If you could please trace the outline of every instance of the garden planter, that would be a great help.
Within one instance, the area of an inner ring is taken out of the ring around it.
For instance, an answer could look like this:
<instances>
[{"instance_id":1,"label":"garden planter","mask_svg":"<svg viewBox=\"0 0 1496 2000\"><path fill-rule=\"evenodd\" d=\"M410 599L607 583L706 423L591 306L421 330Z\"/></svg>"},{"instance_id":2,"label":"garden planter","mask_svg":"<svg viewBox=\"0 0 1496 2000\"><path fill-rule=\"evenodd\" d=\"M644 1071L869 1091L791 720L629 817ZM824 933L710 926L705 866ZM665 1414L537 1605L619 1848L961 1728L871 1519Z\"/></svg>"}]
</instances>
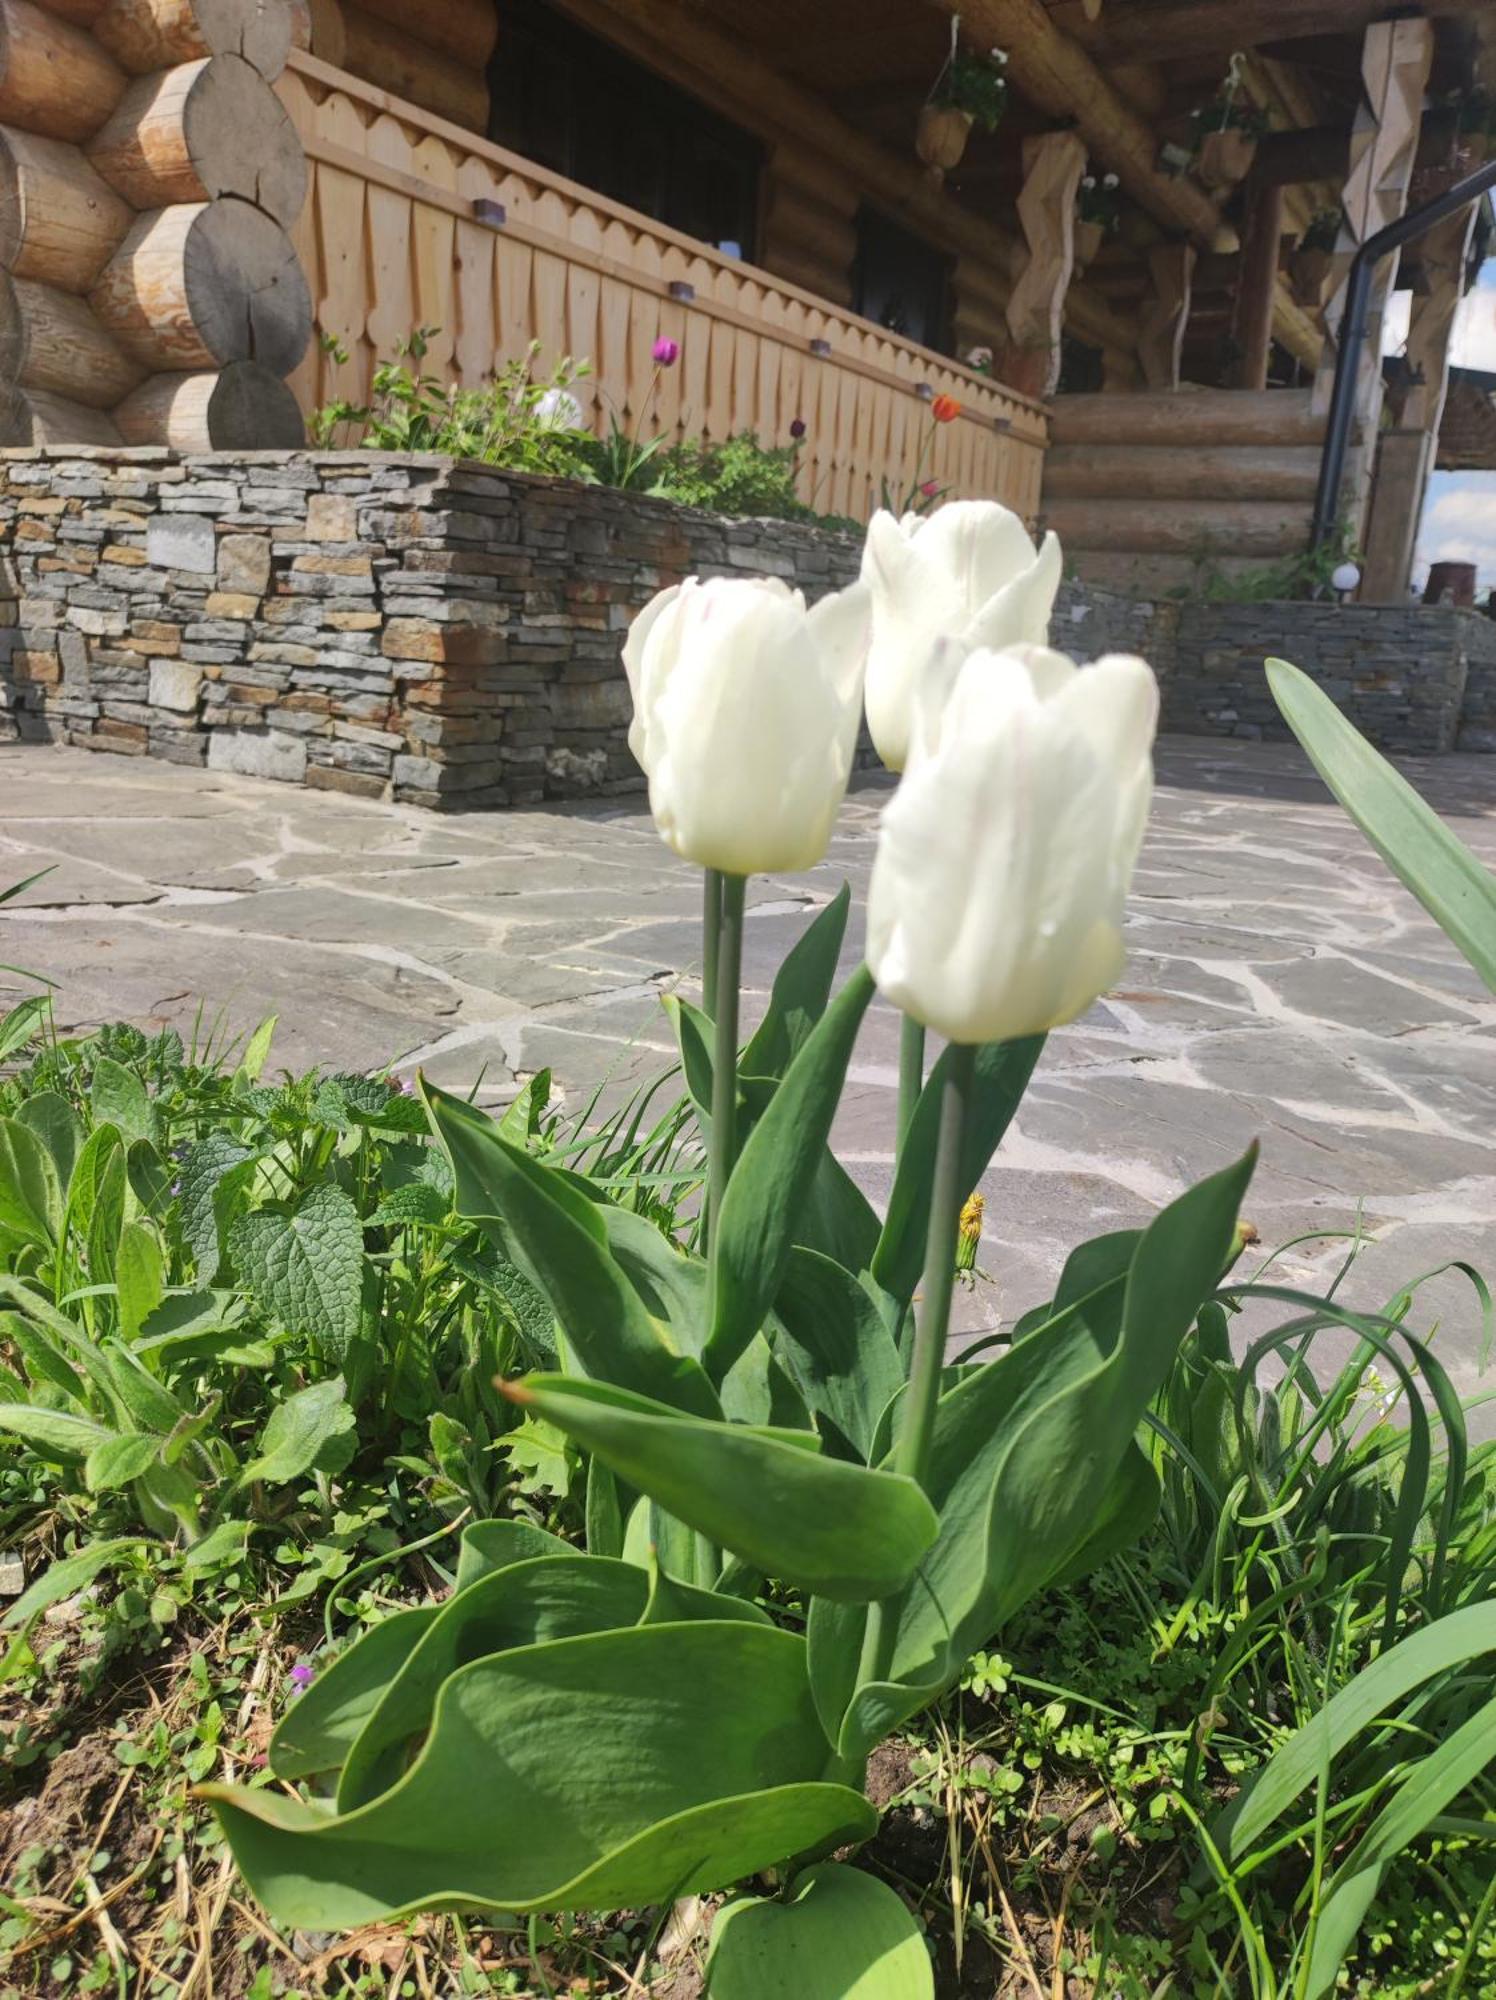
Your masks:
<instances>
[{"instance_id":1,"label":"garden planter","mask_svg":"<svg viewBox=\"0 0 1496 2000\"><path fill-rule=\"evenodd\" d=\"M1097 221L1080 220L1075 223L1074 238L1074 271L1076 276L1081 275L1093 263L1103 244L1105 233L1103 225Z\"/></svg>"},{"instance_id":2,"label":"garden planter","mask_svg":"<svg viewBox=\"0 0 1496 2000\"><path fill-rule=\"evenodd\" d=\"M950 105L925 104L919 114L916 135L916 150L921 160L939 174L957 166L963 156L973 123L972 114Z\"/></svg>"},{"instance_id":3,"label":"garden planter","mask_svg":"<svg viewBox=\"0 0 1496 2000\"><path fill-rule=\"evenodd\" d=\"M1239 185L1251 170L1257 152L1257 140L1249 133L1233 127L1206 134L1202 140L1196 168L1198 178L1211 191L1220 191Z\"/></svg>"},{"instance_id":4,"label":"garden planter","mask_svg":"<svg viewBox=\"0 0 1496 2000\"><path fill-rule=\"evenodd\" d=\"M1322 305L1334 261L1334 252L1327 249L1312 248L1294 250L1289 261L1290 284L1294 301L1309 310L1318 310Z\"/></svg>"}]
</instances>

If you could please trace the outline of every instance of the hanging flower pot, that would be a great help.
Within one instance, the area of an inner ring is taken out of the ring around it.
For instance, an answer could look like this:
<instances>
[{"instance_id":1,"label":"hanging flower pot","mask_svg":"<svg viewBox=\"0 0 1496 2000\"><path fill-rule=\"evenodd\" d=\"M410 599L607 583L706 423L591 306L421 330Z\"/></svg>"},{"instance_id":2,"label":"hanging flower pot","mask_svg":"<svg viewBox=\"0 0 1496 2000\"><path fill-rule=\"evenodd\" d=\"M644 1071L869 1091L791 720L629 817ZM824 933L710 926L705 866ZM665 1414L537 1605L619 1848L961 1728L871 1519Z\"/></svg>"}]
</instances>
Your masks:
<instances>
[{"instance_id":1,"label":"hanging flower pot","mask_svg":"<svg viewBox=\"0 0 1496 2000\"><path fill-rule=\"evenodd\" d=\"M973 114L950 104L927 103L920 109L916 133L916 150L920 159L942 174L958 165L963 156L974 120Z\"/></svg>"},{"instance_id":2,"label":"hanging flower pot","mask_svg":"<svg viewBox=\"0 0 1496 2000\"><path fill-rule=\"evenodd\" d=\"M1207 133L1202 137L1196 169L1198 177L1207 189L1218 192L1237 186L1246 178L1254 163L1258 142L1252 133L1237 126L1228 126L1222 130Z\"/></svg>"},{"instance_id":3,"label":"hanging flower pot","mask_svg":"<svg viewBox=\"0 0 1496 2000\"><path fill-rule=\"evenodd\" d=\"M1081 274L1093 263L1103 244L1106 233L1102 222L1078 218L1074 226L1074 271L1077 276Z\"/></svg>"},{"instance_id":4,"label":"hanging flower pot","mask_svg":"<svg viewBox=\"0 0 1496 2000\"><path fill-rule=\"evenodd\" d=\"M1317 310L1322 306L1334 261L1334 252L1328 248L1300 247L1292 252L1289 261L1290 286L1295 303L1309 310Z\"/></svg>"}]
</instances>

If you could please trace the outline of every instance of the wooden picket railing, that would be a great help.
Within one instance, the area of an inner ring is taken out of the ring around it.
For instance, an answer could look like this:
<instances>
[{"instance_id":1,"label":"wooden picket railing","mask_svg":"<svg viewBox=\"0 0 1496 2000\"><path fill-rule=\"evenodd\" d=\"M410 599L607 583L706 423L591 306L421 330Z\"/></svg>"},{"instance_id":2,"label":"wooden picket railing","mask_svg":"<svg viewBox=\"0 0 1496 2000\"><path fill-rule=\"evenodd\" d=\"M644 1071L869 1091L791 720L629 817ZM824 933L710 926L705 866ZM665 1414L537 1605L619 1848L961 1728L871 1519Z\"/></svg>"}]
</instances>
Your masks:
<instances>
[{"instance_id":1,"label":"wooden picket railing","mask_svg":"<svg viewBox=\"0 0 1496 2000\"><path fill-rule=\"evenodd\" d=\"M546 373L563 354L591 364L575 391L595 421L612 411L624 427L718 440L751 429L764 444L787 442L794 420L804 421L801 495L819 511L866 518L887 488L897 499L919 471L959 497L995 497L1030 519L1037 513L1047 425L1042 407L1001 384L563 179L300 51L277 85L301 135L310 168L309 194L294 235L311 288L318 332L346 348L344 363L316 341L291 381L305 412L338 398L366 400L374 367L417 327L439 327L423 366L452 382L475 387L537 340ZM680 343L678 366L657 371L650 350L661 335ZM959 419L935 425L930 401L944 394L962 405Z\"/></svg>"}]
</instances>

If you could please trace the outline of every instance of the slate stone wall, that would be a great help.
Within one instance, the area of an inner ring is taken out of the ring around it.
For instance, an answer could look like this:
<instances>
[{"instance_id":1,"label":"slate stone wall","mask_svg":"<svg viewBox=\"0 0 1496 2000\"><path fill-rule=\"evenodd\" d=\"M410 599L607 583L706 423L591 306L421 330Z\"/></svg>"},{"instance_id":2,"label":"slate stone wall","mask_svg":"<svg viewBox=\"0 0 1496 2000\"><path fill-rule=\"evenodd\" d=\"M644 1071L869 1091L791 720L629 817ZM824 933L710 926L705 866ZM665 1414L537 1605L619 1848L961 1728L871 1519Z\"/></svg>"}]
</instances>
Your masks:
<instances>
[{"instance_id":1,"label":"slate stone wall","mask_svg":"<svg viewBox=\"0 0 1496 2000\"><path fill-rule=\"evenodd\" d=\"M1309 673L1378 747L1404 753L1439 753L1460 747L1496 749L1489 620L1451 607L1341 605L1330 603L1268 602L1252 604L1182 604L1178 608L1164 695L1163 727L1184 733L1284 740L1288 735L1268 690L1262 662L1271 655L1289 659ZM1461 733L1474 660L1477 698L1483 682L1488 742L1479 742L1479 727Z\"/></svg>"},{"instance_id":2,"label":"slate stone wall","mask_svg":"<svg viewBox=\"0 0 1496 2000\"><path fill-rule=\"evenodd\" d=\"M731 520L657 501L430 457L338 452L177 455L162 449L0 451L0 734L199 764L340 791L443 807L499 806L636 789L641 780L625 745L630 703L619 654L630 617L659 588L689 573L782 575L815 598L857 575L858 539L794 523Z\"/></svg>"},{"instance_id":3,"label":"slate stone wall","mask_svg":"<svg viewBox=\"0 0 1496 2000\"><path fill-rule=\"evenodd\" d=\"M619 655L630 617L658 588L687 574L774 574L799 584L812 599L856 577L861 538L794 523L730 520L674 504L431 457L339 452L178 455L162 449L53 449L0 452L0 736L68 742L434 807L491 807L634 790L642 782L625 743L630 704ZM1164 684L1164 727L1192 734L1282 735L1260 668L1265 653L1281 653L1311 670L1379 744L1398 750L1496 749L1496 625L1452 608L1147 603L1067 581L1056 609L1053 643L1082 660L1126 650L1150 659Z\"/></svg>"}]
</instances>

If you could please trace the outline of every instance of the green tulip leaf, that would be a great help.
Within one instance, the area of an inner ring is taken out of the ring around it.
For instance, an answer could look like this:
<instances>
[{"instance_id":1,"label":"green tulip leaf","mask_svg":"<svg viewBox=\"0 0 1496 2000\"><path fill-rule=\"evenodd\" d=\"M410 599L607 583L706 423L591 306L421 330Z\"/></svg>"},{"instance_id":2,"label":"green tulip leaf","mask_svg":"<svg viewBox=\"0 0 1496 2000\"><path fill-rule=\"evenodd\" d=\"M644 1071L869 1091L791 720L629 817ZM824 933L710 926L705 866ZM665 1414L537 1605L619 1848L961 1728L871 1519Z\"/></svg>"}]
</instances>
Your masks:
<instances>
[{"instance_id":1,"label":"green tulip leaf","mask_svg":"<svg viewBox=\"0 0 1496 2000\"><path fill-rule=\"evenodd\" d=\"M871 974L861 966L810 1033L743 1148L728 1185L714 1240L715 1310L704 1356L713 1378L719 1382L761 1326L779 1288L795 1240L802 1211L823 1157L858 1030L874 991Z\"/></svg>"},{"instance_id":2,"label":"green tulip leaf","mask_svg":"<svg viewBox=\"0 0 1496 2000\"><path fill-rule=\"evenodd\" d=\"M397 1673L443 1608L433 1605L394 1612L364 1633L300 1694L296 1696L274 1730L268 1754L269 1767L277 1779L290 1780L339 1769Z\"/></svg>"},{"instance_id":3,"label":"green tulip leaf","mask_svg":"<svg viewBox=\"0 0 1496 2000\"><path fill-rule=\"evenodd\" d=\"M774 1306L777 1322L776 1350L813 1414L830 1451L864 1464L870 1461L881 1414L903 1385L903 1370L891 1334L871 1296L848 1269L813 1251L797 1247L792 1254Z\"/></svg>"},{"instance_id":4,"label":"green tulip leaf","mask_svg":"<svg viewBox=\"0 0 1496 2000\"><path fill-rule=\"evenodd\" d=\"M768 1626L709 1621L601 1631L475 1660L450 1676L437 1697L430 1733L411 1767L387 1794L354 1812L337 1815L263 1789L205 1785L242 1874L276 1923L286 1928L342 1929L428 1911L481 1909L519 1914L646 1905L725 1886L768 1867L869 1837L878 1816L865 1797L820 1778L829 1757L806 1680L803 1640Z\"/></svg>"},{"instance_id":5,"label":"green tulip leaf","mask_svg":"<svg viewBox=\"0 0 1496 2000\"><path fill-rule=\"evenodd\" d=\"M879 2000L936 2000L931 1959L917 1922L893 1889L873 1875L829 1861L802 1872L781 1899L748 1896L728 1903L715 1918L706 1964L707 1989L715 2000Z\"/></svg>"},{"instance_id":6,"label":"green tulip leaf","mask_svg":"<svg viewBox=\"0 0 1496 2000\"><path fill-rule=\"evenodd\" d=\"M666 995L662 1005L675 1030L680 1056L682 1076L692 1103L703 1140L709 1137L714 1068L713 1040L714 1030L710 1017L701 1009L679 995Z\"/></svg>"},{"instance_id":7,"label":"green tulip leaf","mask_svg":"<svg viewBox=\"0 0 1496 2000\"><path fill-rule=\"evenodd\" d=\"M937 1519L916 1483L895 1472L874 1470L819 1456L812 1432L767 1432L729 1423L701 1421L604 1385L558 1377L529 1377L507 1386L511 1396L569 1433L635 1488L687 1525L757 1568L816 1595L861 1604L903 1588L934 1539Z\"/></svg>"},{"instance_id":8,"label":"green tulip leaf","mask_svg":"<svg viewBox=\"0 0 1496 2000\"><path fill-rule=\"evenodd\" d=\"M454 1171L456 1213L477 1222L499 1249L548 1300L582 1373L595 1379L616 1380L636 1392L705 1416L717 1413L717 1401L698 1361L670 1345L666 1328L651 1315L609 1249L606 1225L596 1205L577 1193L565 1177L534 1160L502 1137L493 1119L421 1080L420 1086L432 1127Z\"/></svg>"},{"instance_id":9,"label":"green tulip leaf","mask_svg":"<svg viewBox=\"0 0 1496 2000\"><path fill-rule=\"evenodd\" d=\"M845 935L851 903L850 885L845 883L834 897L818 914L785 957L774 979L766 1014L742 1052L738 1068L746 1078L782 1078L826 1011Z\"/></svg>"},{"instance_id":10,"label":"green tulip leaf","mask_svg":"<svg viewBox=\"0 0 1496 2000\"><path fill-rule=\"evenodd\" d=\"M948 1391L940 1400L927 1489L940 1517L940 1536L898 1607L892 1669L887 1682L856 1686L862 1619L832 1603L813 1605L809 1625L811 1673L824 1722L843 1756L860 1755L954 1680L972 1651L988 1643L1038 1588L1085 1563L1093 1546L1120 1547L1122 1529L1109 1510L1139 1423L1202 1304L1220 1279L1234 1249L1237 1210L1255 1165L1255 1147L1237 1165L1197 1185L1162 1212L1138 1240L1128 1267ZM1110 1249L1076 1269L1107 1269L1116 1259Z\"/></svg>"},{"instance_id":11,"label":"green tulip leaf","mask_svg":"<svg viewBox=\"0 0 1496 2000\"><path fill-rule=\"evenodd\" d=\"M944 1083L953 1057L948 1049L934 1065L919 1099L898 1162L883 1229L871 1260L872 1274L880 1286L903 1305L911 1301L923 1267ZM1043 1035L1012 1042L986 1044L979 1048L963 1131L961 1193L963 1200L979 1182L1019 1106L1045 1043Z\"/></svg>"},{"instance_id":12,"label":"green tulip leaf","mask_svg":"<svg viewBox=\"0 0 1496 2000\"><path fill-rule=\"evenodd\" d=\"M27 1242L47 1249L58 1238L63 1210L61 1183L51 1152L42 1137L19 1119L0 1118L0 1226Z\"/></svg>"},{"instance_id":13,"label":"green tulip leaf","mask_svg":"<svg viewBox=\"0 0 1496 2000\"><path fill-rule=\"evenodd\" d=\"M1496 877L1447 826L1414 788L1364 738L1323 691L1297 667L1272 658L1265 663L1269 685L1280 710L1323 779L1381 857L1422 904L1491 989L1496 992Z\"/></svg>"},{"instance_id":14,"label":"green tulip leaf","mask_svg":"<svg viewBox=\"0 0 1496 2000\"><path fill-rule=\"evenodd\" d=\"M517 1563L541 1557L570 1557L576 1553L575 1546L560 1537L520 1520L496 1519L471 1523L462 1533L454 1588L459 1593L485 1576Z\"/></svg>"}]
</instances>

